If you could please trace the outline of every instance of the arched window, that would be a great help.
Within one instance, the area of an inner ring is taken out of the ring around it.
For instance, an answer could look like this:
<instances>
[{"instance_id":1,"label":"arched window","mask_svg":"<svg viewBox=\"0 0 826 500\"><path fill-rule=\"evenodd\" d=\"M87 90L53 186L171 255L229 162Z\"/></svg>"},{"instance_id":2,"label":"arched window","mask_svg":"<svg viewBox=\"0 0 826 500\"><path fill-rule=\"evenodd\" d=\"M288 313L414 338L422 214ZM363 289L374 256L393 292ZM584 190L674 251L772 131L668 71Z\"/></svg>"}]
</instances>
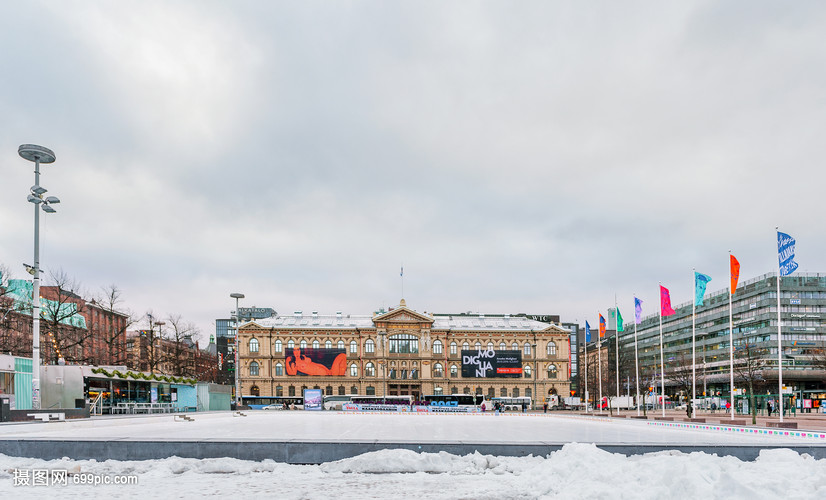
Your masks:
<instances>
[{"instance_id":1,"label":"arched window","mask_svg":"<svg viewBox=\"0 0 826 500\"><path fill-rule=\"evenodd\" d=\"M314 340L312 343L312 348L315 349L319 349L320 345L319 341L318 340Z\"/></svg>"},{"instance_id":2,"label":"arched window","mask_svg":"<svg viewBox=\"0 0 826 500\"><path fill-rule=\"evenodd\" d=\"M466 386L466 387L463 388L463 394L471 394L470 389L470 388Z\"/></svg>"},{"instance_id":3,"label":"arched window","mask_svg":"<svg viewBox=\"0 0 826 500\"><path fill-rule=\"evenodd\" d=\"M450 377L453 378L454 378L458 377L458 367L455 365L451 365L450 368Z\"/></svg>"},{"instance_id":4,"label":"arched window","mask_svg":"<svg viewBox=\"0 0 826 500\"><path fill-rule=\"evenodd\" d=\"M396 334L388 337L389 343L389 353L395 353L406 354L419 352L418 345L418 337L408 334Z\"/></svg>"},{"instance_id":5,"label":"arched window","mask_svg":"<svg viewBox=\"0 0 826 500\"><path fill-rule=\"evenodd\" d=\"M287 348L290 349L294 349L295 345L295 343L291 338L287 343Z\"/></svg>"},{"instance_id":6,"label":"arched window","mask_svg":"<svg viewBox=\"0 0 826 500\"><path fill-rule=\"evenodd\" d=\"M530 365L526 365L523 369L524 378L531 378L532 374L531 367Z\"/></svg>"},{"instance_id":7,"label":"arched window","mask_svg":"<svg viewBox=\"0 0 826 500\"><path fill-rule=\"evenodd\" d=\"M502 342L499 345L499 349L504 351L505 350L507 349L506 343Z\"/></svg>"},{"instance_id":8,"label":"arched window","mask_svg":"<svg viewBox=\"0 0 826 500\"><path fill-rule=\"evenodd\" d=\"M259 352L259 342L256 338L252 338L249 342L249 348L250 352L256 353Z\"/></svg>"},{"instance_id":9,"label":"arched window","mask_svg":"<svg viewBox=\"0 0 826 500\"><path fill-rule=\"evenodd\" d=\"M494 398L495 396L495 389L491 387L489 388L488 389L488 394L487 392L488 399Z\"/></svg>"},{"instance_id":10,"label":"arched window","mask_svg":"<svg viewBox=\"0 0 826 500\"><path fill-rule=\"evenodd\" d=\"M280 362L275 365L275 376L283 376L283 366Z\"/></svg>"},{"instance_id":11,"label":"arched window","mask_svg":"<svg viewBox=\"0 0 826 500\"><path fill-rule=\"evenodd\" d=\"M457 342L451 342L450 347L450 354L452 355L456 355L457 353L458 347L456 343Z\"/></svg>"},{"instance_id":12,"label":"arched window","mask_svg":"<svg viewBox=\"0 0 826 500\"><path fill-rule=\"evenodd\" d=\"M487 349L490 351L494 350L494 344L491 342L490 341L487 345Z\"/></svg>"},{"instance_id":13,"label":"arched window","mask_svg":"<svg viewBox=\"0 0 826 500\"><path fill-rule=\"evenodd\" d=\"M556 346L555 342L550 341L552 342L548 342L547 347L547 355L551 356L555 356L556 354Z\"/></svg>"},{"instance_id":14,"label":"arched window","mask_svg":"<svg viewBox=\"0 0 826 500\"><path fill-rule=\"evenodd\" d=\"M282 352L282 347L283 345L281 340L276 340L274 344L274 352L278 353Z\"/></svg>"},{"instance_id":15,"label":"arched window","mask_svg":"<svg viewBox=\"0 0 826 500\"><path fill-rule=\"evenodd\" d=\"M442 387L437 386L435 387L434 388L434 393L435 395L439 395L443 394L443 390Z\"/></svg>"},{"instance_id":16,"label":"arched window","mask_svg":"<svg viewBox=\"0 0 826 500\"><path fill-rule=\"evenodd\" d=\"M375 345L373 340L368 338L365 342L365 353L374 353L375 351Z\"/></svg>"},{"instance_id":17,"label":"arched window","mask_svg":"<svg viewBox=\"0 0 826 500\"><path fill-rule=\"evenodd\" d=\"M373 377L376 375L375 371L375 367L373 363L372 362L368 362L365 366L365 376Z\"/></svg>"},{"instance_id":18,"label":"arched window","mask_svg":"<svg viewBox=\"0 0 826 500\"><path fill-rule=\"evenodd\" d=\"M371 386L367 386L365 389L365 395L374 396L375 394L375 387Z\"/></svg>"},{"instance_id":19,"label":"arched window","mask_svg":"<svg viewBox=\"0 0 826 500\"><path fill-rule=\"evenodd\" d=\"M289 386L288 391L288 395L291 396L295 396L296 390L295 386Z\"/></svg>"},{"instance_id":20,"label":"arched window","mask_svg":"<svg viewBox=\"0 0 826 500\"><path fill-rule=\"evenodd\" d=\"M444 376L443 369L443 365L440 363L435 363L434 366L434 377L440 378Z\"/></svg>"},{"instance_id":21,"label":"arched window","mask_svg":"<svg viewBox=\"0 0 826 500\"><path fill-rule=\"evenodd\" d=\"M452 386L450 390L451 390L451 394L457 394L458 392L458 388L456 386Z\"/></svg>"},{"instance_id":22,"label":"arched window","mask_svg":"<svg viewBox=\"0 0 826 500\"><path fill-rule=\"evenodd\" d=\"M332 342L331 340L327 340L326 342L325 340L325 349L332 349Z\"/></svg>"},{"instance_id":23,"label":"arched window","mask_svg":"<svg viewBox=\"0 0 826 500\"><path fill-rule=\"evenodd\" d=\"M527 343L525 343L524 346L524 355L528 356L531 355L531 344Z\"/></svg>"},{"instance_id":24,"label":"arched window","mask_svg":"<svg viewBox=\"0 0 826 500\"><path fill-rule=\"evenodd\" d=\"M358 345L357 347L357 342L354 340L350 342L350 353L354 353L353 354L357 353Z\"/></svg>"},{"instance_id":25,"label":"arched window","mask_svg":"<svg viewBox=\"0 0 826 500\"><path fill-rule=\"evenodd\" d=\"M556 379L557 377L557 369L556 365L552 364L549 364L547 368L547 378L552 379Z\"/></svg>"},{"instance_id":26,"label":"arched window","mask_svg":"<svg viewBox=\"0 0 826 500\"><path fill-rule=\"evenodd\" d=\"M339 386L338 389L338 395L345 395L345 387L343 386Z\"/></svg>"},{"instance_id":27,"label":"arched window","mask_svg":"<svg viewBox=\"0 0 826 500\"><path fill-rule=\"evenodd\" d=\"M254 361L250 363L249 368L250 376L258 376L259 374L259 364Z\"/></svg>"},{"instance_id":28,"label":"arched window","mask_svg":"<svg viewBox=\"0 0 826 500\"><path fill-rule=\"evenodd\" d=\"M468 342L464 342L462 345L462 349L465 350L469 350L470 348L470 346Z\"/></svg>"},{"instance_id":29,"label":"arched window","mask_svg":"<svg viewBox=\"0 0 826 500\"><path fill-rule=\"evenodd\" d=\"M354 363L350 365L350 376L354 377L358 377L358 368L357 364Z\"/></svg>"},{"instance_id":30,"label":"arched window","mask_svg":"<svg viewBox=\"0 0 826 500\"><path fill-rule=\"evenodd\" d=\"M481 343L477 341L474 346L475 350L481 350L482 345Z\"/></svg>"},{"instance_id":31,"label":"arched window","mask_svg":"<svg viewBox=\"0 0 826 500\"><path fill-rule=\"evenodd\" d=\"M337 349L344 350L345 348L345 344L343 340L339 340L337 343Z\"/></svg>"},{"instance_id":32,"label":"arched window","mask_svg":"<svg viewBox=\"0 0 826 500\"><path fill-rule=\"evenodd\" d=\"M519 350L519 348L518 343L514 342L513 342L511 346L512 350Z\"/></svg>"},{"instance_id":33,"label":"arched window","mask_svg":"<svg viewBox=\"0 0 826 500\"><path fill-rule=\"evenodd\" d=\"M351 386L349 395L350 394L354 394L352 395L358 394L358 390L356 386Z\"/></svg>"},{"instance_id":34,"label":"arched window","mask_svg":"<svg viewBox=\"0 0 826 500\"><path fill-rule=\"evenodd\" d=\"M279 385L275 388L276 390L276 394L274 394L278 397L283 397L283 386Z\"/></svg>"},{"instance_id":35,"label":"arched window","mask_svg":"<svg viewBox=\"0 0 826 500\"><path fill-rule=\"evenodd\" d=\"M503 387L503 388L500 389L500 397L507 397L507 389Z\"/></svg>"},{"instance_id":36,"label":"arched window","mask_svg":"<svg viewBox=\"0 0 826 500\"><path fill-rule=\"evenodd\" d=\"M441 354L443 351L443 345L441 341L436 339L433 343L433 353L436 354Z\"/></svg>"},{"instance_id":37,"label":"arched window","mask_svg":"<svg viewBox=\"0 0 826 500\"><path fill-rule=\"evenodd\" d=\"M332 386L329 385L325 387L325 395L333 395L333 390Z\"/></svg>"},{"instance_id":38,"label":"arched window","mask_svg":"<svg viewBox=\"0 0 826 500\"><path fill-rule=\"evenodd\" d=\"M306 349L307 347L307 341L302 339L299 345L301 349Z\"/></svg>"},{"instance_id":39,"label":"arched window","mask_svg":"<svg viewBox=\"0 0 826 500\"><path fill-rule=\"evenodd\" d=\"M530 398L531 396L532 398L532 389L530 388L526 388L525 391L525 396Z\"/></svg>"},{"instance_id":40,"label":"arched window","mask_svg":"<svg viewBox=\"0 0 826 500\"><path fill-rule=\"evenodd\" d=\"M518 397L520 396L520 392L519 388L514 388L513 391L513 397Z\"/></svg>"},{"instance_id":41,"label":"arched window","mask_svg":"<svg viewBox=\"0 0 826 500\"><path fill-rule=\"evenodd\" d=\"M250 389L250 392L252 396L260 396L260 390L258 386L257 385L253 385Z\"/></svg>"}]
</instances>

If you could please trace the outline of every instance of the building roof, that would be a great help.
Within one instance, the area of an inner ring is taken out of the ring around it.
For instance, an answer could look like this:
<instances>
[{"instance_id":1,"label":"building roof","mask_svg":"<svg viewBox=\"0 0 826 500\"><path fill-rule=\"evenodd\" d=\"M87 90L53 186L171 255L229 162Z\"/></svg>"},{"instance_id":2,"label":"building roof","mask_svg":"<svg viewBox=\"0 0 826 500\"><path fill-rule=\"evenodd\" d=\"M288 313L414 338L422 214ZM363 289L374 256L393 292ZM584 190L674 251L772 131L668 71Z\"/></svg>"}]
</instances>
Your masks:
<instances>
[{"instance_id":1,"label":"building roof","mask_svg":"<svg viewBox=\"0 0 826 500\"><path fill-rule=\"evenodd\" d=\"M567 334L568 330L556 325L533 320L520 316L479 314L475 315L461 314L457 315L437 314L428 315L411 310L404 305L389 311L375 316L364 315L324 314L315 313L308 315L296 311L293 315L280 315L269 318L257 319L246 324L253 323L263 328L288 329L300 330L309 329L340 329L344 330L359 329L376 329L375 320L392 321L395 314L412 313L421 318L432 318L431 330L438 331L450 330L461 331L507 331L520 332L541 331L554 328Z\"/></svg>"}]
</instances>

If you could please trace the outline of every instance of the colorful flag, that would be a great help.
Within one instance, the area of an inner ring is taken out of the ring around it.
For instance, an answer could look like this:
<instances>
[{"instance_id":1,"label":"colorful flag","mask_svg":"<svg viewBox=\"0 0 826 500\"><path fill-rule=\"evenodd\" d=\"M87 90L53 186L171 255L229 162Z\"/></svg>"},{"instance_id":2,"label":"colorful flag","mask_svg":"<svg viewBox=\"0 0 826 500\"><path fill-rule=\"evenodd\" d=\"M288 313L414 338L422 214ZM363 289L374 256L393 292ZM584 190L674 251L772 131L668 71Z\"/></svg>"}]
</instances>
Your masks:
<instances>
[{"instance_id":1,"label":"colorful flag","mask_svg":"<svg viewBox=\"0 0 826 500\"><path fill-rule=\"evenodd\" d=\"M789 235L778 231L777 233L778 239L778 252L780 276L786 276L790 275L798 268L798 264L794 261L795 253L795 239Z\"/></svg>"},{"instance_id":2,"label":"colorful flag","mask_svg":"<svg viewBox=\"0 0 826 500\"><path fill-rule=\"evenodd\" d=\"M604 317L600 314L599 317L600 322L599 329L599 337L602 338L605 336L606 328L606 322Z\"/></svg>"},{"instance_id":3,"label":"colorful flag","mask_svg":"<svg viewBox=\"0 0 826 500\"><path fill-rule=\"evenodd\" d=\"M586 335L585 341L590 343L591 339L590 326L588 322L589 321L586 321L585 330L585 337Z\"/></svg>"},{"instance_id":4,"label":"colorful flag","mask_svg":"<svg viewBox=\"0 0 826 500\"><path fill-rule=\"evenodd\" d=\"M623 323L623 319L620 312L618 308L613 308L608 310L611 315L611 318L617 332L624 332Z\"/></svg>"},{"instance_id":5,"label":"colorful flag","mask_svg":"<svg viewBox=\"0 0 826 500\"><path fill-rule=\"evenodd\" d=\"M740 271L740 265L736 258L732 255L730 255L730 274L731 280L730 293L733 295L735 292L738 284Z\"/></svg>"},{"instance_id":6,"label":"colorful flag","mask_svg":"<svg viewBox=\"0 0 826 500\"><path fill-rule=\"evenodd\" d=\"M641 317L642 311L641 306L643 301L635 297L634 299L635 305L635 323L640 325L641 321Z\"/></svg>"},{"instance_id":7,"label":"colorful flag","mask_svg":"<svg viewBox=\"0 0 826 500\"><path fill-rule=\"evenodd\" d=\"M671 304L670 293L668 289L660 285L661 307L661 317L669 316L675 314L675 310L672 308Z\"/></svg>"},{"instance_id":8,"label":"colorful flag","mask_svg":"<svg viewBox=\"0 0 826 500\"><path fill-rule=\"evenodd\" d=\"M703 297L705 293L707 284L711 280L710 276L701 273L695 272L695 306L703 306Z\"/></svg>"}]
</instances>

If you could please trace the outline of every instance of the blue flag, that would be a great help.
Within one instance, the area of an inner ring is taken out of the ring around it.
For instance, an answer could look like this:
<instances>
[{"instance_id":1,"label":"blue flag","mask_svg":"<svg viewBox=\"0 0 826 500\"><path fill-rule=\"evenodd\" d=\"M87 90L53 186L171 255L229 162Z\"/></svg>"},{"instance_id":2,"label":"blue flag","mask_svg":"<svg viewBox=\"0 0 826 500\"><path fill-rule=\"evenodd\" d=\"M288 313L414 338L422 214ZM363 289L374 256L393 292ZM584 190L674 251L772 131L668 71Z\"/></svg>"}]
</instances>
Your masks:
<instances>
[{"instance_id":1,"label":"blue flag","mask_svg":"<svg viewBox=\"0 0 826 500\"><path fill-rule=\"evenodd\" d=\"M703 297L705 293L707 284L711 279L709 276L701 273L695 272L695 306L703 306Z\"/></svg>"},{"instance_id":2,"label":"blue flag","mask_svg":"<svg viewBox=\"0 0 826 500\"><path fill-rule=\"evenodd\" d=\"M635 323L640 325L641 321L642 307L642 303L643 301L635 297L634 299L635 305Z\"/></svg>"},{"instance_id":3,"label":"blue flag","mask_svg":"<svg viewBox=\"0 0 826 500\"><path fill-rule=\"evenodd\" d=\"M777 235L778 239L778 255L780 276L786 276L790 275L798 268L798 264L794 261L795 253L795 239L789 235L778 231Z\"/></svg>"},{"instance_id":4,"label":"blue flag","mask_svg":"<svg viewBox=\"0 0 826 500\"><path fill-rule=\"evenodd\" d=\"M591 340L590 327L588 322L586 320L585 331L585 340L586 342L590 342Z\"/></svg>"}]
</instances>

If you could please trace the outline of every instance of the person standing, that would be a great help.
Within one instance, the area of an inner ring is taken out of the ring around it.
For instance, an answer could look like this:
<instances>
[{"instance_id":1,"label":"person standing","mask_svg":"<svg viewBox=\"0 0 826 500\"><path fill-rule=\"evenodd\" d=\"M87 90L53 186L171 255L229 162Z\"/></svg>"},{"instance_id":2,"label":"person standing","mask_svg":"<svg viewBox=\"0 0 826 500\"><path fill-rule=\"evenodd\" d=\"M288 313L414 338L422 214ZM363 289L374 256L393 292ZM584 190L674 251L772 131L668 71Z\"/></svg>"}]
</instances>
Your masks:
<instances>
[{"instance_id":1,"label":"person standing","mask_svg":"<svg viewBox=\"0 0 826 500\"><path fill-rule=\"evenodd\" d=\"M546 401L543 405L543 409L544 413L547 413L548 408L548 404Z\"/></svg>"}]
</instances>

